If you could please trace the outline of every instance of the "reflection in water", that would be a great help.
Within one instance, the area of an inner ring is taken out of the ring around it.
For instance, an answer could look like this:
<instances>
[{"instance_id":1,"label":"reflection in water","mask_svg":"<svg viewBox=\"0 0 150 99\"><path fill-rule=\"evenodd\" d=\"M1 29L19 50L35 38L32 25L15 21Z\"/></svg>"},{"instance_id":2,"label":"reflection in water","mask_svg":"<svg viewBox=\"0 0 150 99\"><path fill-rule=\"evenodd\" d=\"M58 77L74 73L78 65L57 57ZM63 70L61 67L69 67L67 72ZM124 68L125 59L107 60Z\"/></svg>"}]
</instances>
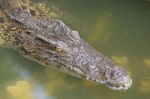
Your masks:
<instances>
[{"instance_id":1,"label":"reflection in water","mask_svg":"<svg viewBox=\"0 0 150 99\"><path fill-rule=\"evenodd\" d=\"M44 85L35 85L33 89L33 92L32 93L34 98L32 99L56 99L53 97L49 95L51 94L48 95L45 90L43 86Z\"/></svg>"},{"instance_id":2,"label":"reflection in water","mask_svg":"<svg viewBox=\"0 0 150 99\"><path fill-rule=\"evenodd\" d=\"M45 72L49 79L50 78L50 80L49 80L45 83L45 87L49 90L46 90L50 93L48 94L54 95L57 91L58 90L64 89L65 90L70 91L74 89L75 87L76 89L76 85L71 83L68 85L69 84L65 82L65 74L61 73L63 74L59 74L55 73L57 71L53 71L52 73L52 70L50 74L49 71L50 70L45 69Z\"/></svg>"},{"instance_id":3,"label":"reflection in water","mask_svg":"<svg viewBox=\"0 0 150 99\"><path fill-rule=\"evenodd\" d=\"M122 56L118 57L116 56L111 56L112 60L121 66L129 66L129 61L127 57L124 56L120 57Z\"/></svg>"},{"instance_id":4,"label":"reflection in water","mask_svg":"<svg viewBox=\"0 0 150 99\"><path fill-rule=\"evenodd\" d=\"M102 45L106 43L109 39L111 35L111 33L107 31L109 29L109 25L111 22L111 13L110 15L106 13L103 14L99 17L98 18L96 22L97 22L95 28L94 27L92 34L91 32L91 36L90 34L88 40L90 42L95 42L96 45L97 41L99 43ZM101 42L99 42L100 39Z\"/></svg>"},{"instance_id":5,"label":"reflection in water","mask_svg":"<svg viewBox=\"0 0 150 99\"><path fill-rule=\"evenodd\" d=\"M150 59L144 59L144 64L148 67L150 68Z\"/></svg>"},{"instance_id":6,"label":"reflection in water","mask_svg":"<svg viewBox=\"0 0 150 99\"><path fill-rule=\"evenodd\" d=\"M139 89L141 93L144 93L149 94L150 92L150 79L146 80L142 80L140 83Z\"/></svg>"},{"instance_id":7,"label":"reflection in water","mask_svg":"<svg viewBox=\"0 0 150 99\"><path fill-rule=\"evenodd\" d=\"M31 86L27 81L16 81L18 82L14 85L10 85L6 87L6 88L10 95L11 94L14 98L19 99L33 99L32 95L32 91Z\"/></svg>"},{"instance_id":8,"label":"reflection in water","mask_svg":"<svg viewBox=\"0 0 150 99\"><path fill-rule=\"evenodd\" d=\"M18 71L20 77L26 80L29 80L31 77L31 73L30 75L29 71L23 69L20 71Z\"/></svg>"},{"instance_id":9,"label":"reflection in water","mask_svg":"<svg viewBox=\"0 0 150 99\"><path fill-rule=\"evenodd\" d=\"M7 90L10 95L16 99L56 99L51 96L49 96L50 94L48 95L45 90L43 86L44 85L36 85L38 84L33 85L34 87L33 86L32 88L32 84L26 81L17 81L15 85L10 85L6 87Z\"/></svg>"}]
</instances>

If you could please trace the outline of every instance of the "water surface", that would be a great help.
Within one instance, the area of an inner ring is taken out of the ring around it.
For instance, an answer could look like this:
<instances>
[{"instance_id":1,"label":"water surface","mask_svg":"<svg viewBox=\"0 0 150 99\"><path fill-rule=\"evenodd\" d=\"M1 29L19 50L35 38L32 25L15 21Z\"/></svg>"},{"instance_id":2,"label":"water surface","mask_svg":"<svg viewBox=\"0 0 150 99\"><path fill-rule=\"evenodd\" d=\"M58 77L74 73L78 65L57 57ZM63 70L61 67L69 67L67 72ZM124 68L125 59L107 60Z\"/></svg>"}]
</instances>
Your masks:
<instances>
[{"instance_id":1,"label":"water surface","mask_svg":"<svg viewBox=\"0 0 150 99\"><path fill-rule=\"evenodd\" d=\"M150 0L127 0L123 1L119 0L47 0L47 6L51 8L53 15L61 19L68 25L74 29L79 30L80 36L84 39L100 52L111 58L118 64L122 67L127 69L130 72L133 79L133 86L129 90L125 91L117 91L111 90L102 85L92 82L73 77L68 75L54 70L48 69L34 62L24 58L12 49L1 48L0 51L0 99L150 99L150 35ZM43 2L42 0L36 1L37 2Z\"/></svg>"}]
</instances>

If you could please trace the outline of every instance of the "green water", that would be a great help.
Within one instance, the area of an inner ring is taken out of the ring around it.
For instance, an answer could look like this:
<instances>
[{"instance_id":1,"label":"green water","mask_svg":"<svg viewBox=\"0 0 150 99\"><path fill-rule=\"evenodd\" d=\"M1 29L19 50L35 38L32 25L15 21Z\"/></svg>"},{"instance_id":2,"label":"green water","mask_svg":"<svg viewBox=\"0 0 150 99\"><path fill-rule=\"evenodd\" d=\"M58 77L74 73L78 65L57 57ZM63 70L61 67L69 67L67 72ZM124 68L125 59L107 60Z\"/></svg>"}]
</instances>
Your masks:
<instances>
[{"instance_id":1,"label":"green water","mask_svg":"<svg viewBox=\"0 0 150 99\"><path fill-rule=\"evenodd\" d=\"M79 30L80 36L93 46L95 48L100 51L107 56L110 57L121 66L127 69L131 73L133 80L133 86L129 90L125 91L117 91L111 90L102 85L93 82L87 81L73 77L60 72L45 68L40 65L36 63L26 59L20 55L15 51L11 49L1 48L0 51L0 99L150 99L150 1L148 0L85 0L47 0L47 5L56 13L57 17L61 18L65 23L69 25L74 29Z\"/></svg>"}]
</instances>

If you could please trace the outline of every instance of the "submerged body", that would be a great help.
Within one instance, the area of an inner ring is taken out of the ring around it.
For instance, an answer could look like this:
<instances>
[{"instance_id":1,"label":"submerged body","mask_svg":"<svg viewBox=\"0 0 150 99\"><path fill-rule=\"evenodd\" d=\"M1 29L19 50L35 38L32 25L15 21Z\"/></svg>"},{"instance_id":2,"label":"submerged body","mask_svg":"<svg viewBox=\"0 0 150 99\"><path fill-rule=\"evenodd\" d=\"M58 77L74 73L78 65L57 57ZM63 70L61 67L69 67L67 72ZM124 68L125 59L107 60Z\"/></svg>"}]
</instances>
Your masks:
<instances>
[{"instance_id":1,"label":"submerged body","mask_svg":"<svg viewBox=\"0 0 150 99\"><path fill-rule=\"evenodd\" d=\"M24 56L41 64L48 67L57 69L61 71L67 72L69 74L89 80L91 80L102 83L103 84L112 89L122 90L126 90L127 89L131 86L132 82L132 80L129 75L127 71L119 67L115 64L112 61L112 60L106 57L99 52L97 51L93 48L81 38L80 37L77 31L73 30L62 22L61 20L52 18L38 14L34 14L27 10L28 6L27 7L25 3L21 3L21 1L15 0L0 0L0 13L2 17L0 20L2 26L0 27L0 38L2 42L3 46L7 46L12 47L18 51ZM2 28L3 25L4 28Z\"/></svg>"}]
</instances>

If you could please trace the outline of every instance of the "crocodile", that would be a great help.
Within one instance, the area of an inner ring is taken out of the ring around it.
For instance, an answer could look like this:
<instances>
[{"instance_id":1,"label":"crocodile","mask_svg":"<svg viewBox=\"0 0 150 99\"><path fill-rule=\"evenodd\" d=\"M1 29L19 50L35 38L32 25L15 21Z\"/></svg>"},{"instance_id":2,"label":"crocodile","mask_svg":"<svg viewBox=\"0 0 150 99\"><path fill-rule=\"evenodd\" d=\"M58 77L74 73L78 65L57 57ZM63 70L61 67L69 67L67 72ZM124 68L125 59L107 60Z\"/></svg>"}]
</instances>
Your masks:
<instances>
[{"instance_id":1,"label":"crocodile","mask_svg":"<svg viewBox=\"0 0 150 99\"><path fill-rule=\"evenodd\" d=\"M96 50L89 44L81 38L77 30L72 29L71 27L67 25L62 21L60 19L51 17L32 2L28 0L0 0L0 43L1 47L9 47L14 49L20 53L20 54L29 59L37 62L49 68L57 69L58 70L74 76L93 81L103 84L111 89L118 90L125 90L129 89L132 84L132 79L128 71L120 67L112 61L112 60Z\"/></svg>"}]
</instances>

